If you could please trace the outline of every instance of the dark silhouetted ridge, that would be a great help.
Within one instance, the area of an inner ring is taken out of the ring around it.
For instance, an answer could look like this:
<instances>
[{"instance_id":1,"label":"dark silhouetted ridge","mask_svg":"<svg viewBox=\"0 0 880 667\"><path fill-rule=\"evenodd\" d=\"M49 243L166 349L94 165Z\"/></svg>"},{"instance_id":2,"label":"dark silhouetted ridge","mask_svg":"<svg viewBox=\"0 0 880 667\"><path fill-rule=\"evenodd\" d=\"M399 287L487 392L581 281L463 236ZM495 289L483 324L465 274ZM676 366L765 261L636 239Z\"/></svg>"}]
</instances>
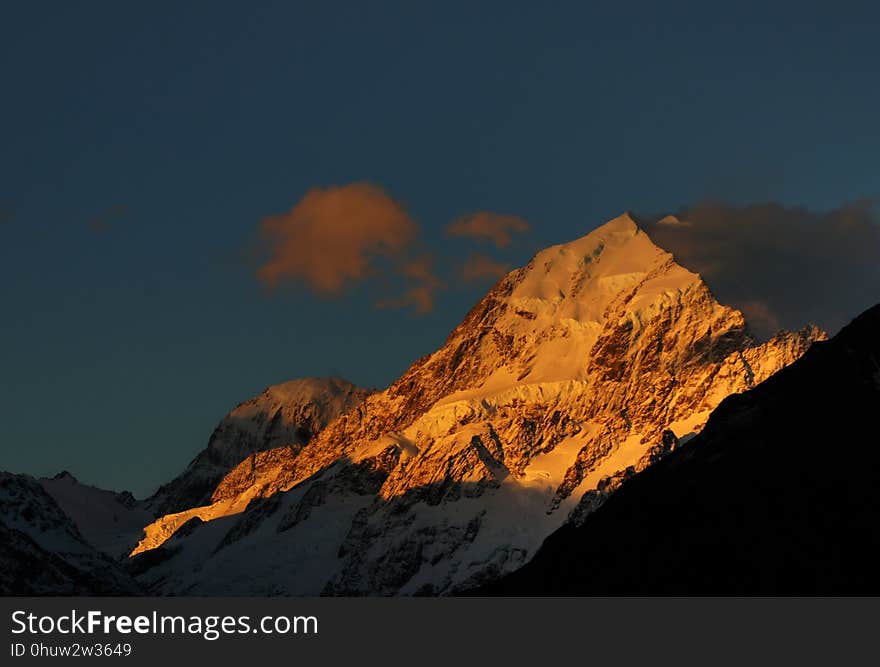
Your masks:
<instances>
[{"instance_id":1,"label":"dark silhouetted ridge","mask_svg":"<svg viewBox=\"0 0 880 667\"><path fill-rule=\"evenodd\" d=\"M550 536L531 562L509 576L476 591L485 595L712 594L880 594L880 364L880 304L865 312L829 341L815 343L802 358L748 392L727 398L714 412L703 432L682 448L629 481L579 527L568 524Z\"/></svg>"}]
</instances>

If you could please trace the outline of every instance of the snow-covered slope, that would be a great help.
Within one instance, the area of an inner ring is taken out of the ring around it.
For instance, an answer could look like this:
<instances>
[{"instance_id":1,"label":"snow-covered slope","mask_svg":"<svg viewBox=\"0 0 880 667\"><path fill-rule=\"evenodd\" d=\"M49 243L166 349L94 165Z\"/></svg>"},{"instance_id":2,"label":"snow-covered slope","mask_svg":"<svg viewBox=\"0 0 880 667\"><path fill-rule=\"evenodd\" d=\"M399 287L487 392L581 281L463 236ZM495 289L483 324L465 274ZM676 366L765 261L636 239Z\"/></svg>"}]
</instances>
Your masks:
<instances>
[{"instance_id":1,"label":"snow-covered slope","mask_svg":"<svg viewBox=\"0 0 880 667\"><path fill-rule=\"evenodd\" d=\"M209 503L214 489L227 473L250 454L281 446L290 447L293 455L318 432L339 415L362 402L371 392L339 378L302 378L269 387L258 396L242 403L230 412L215 429L206 448L197 455L182 474L159 489L147 502L147 506L157 515L172 513Z\"/></svg>"},{"instance_id":2,"label":"snow-covered slope","mask_svg":"<svg viewBox=\"0 0 880 667\"><path fill-rule=\"evenodd\" d=\"M37 480L43 489L53 498L64 512L74 523L82 535L92 546L114 558L125 557L140 540L143 528L154 520L155 516L128 492L116 492L82 484L68 472L64 471L52 478Z\"/></svg>"},{"instance_id":3,"label":"snow-covered slope","mask_svg":"<svg viewBox=\"0 0 880 667\"><path fill-rule=\"evenodd\" d=\"M27 476L0 472L0 594L9 595L49 594L54 595L113 595L138 594L142 589L122 569L117 562L98 550L86 540L75 525L37 480Z\"/></svg>"},{"instance_id":4,"label":"snow-covered slope","mask_svg":"<svg viewBox=\"0 0 880 667\"><path fill-rule=\"evenodd\" d=\"M446 594L490 580L525 563L547 535L561 525L583 496L609 487L609 481L645 467L701 428L709 413L726 395L748 389L800 356L822 333L814 328L782 334L761 345L750 336L741 313L717 303L699 276L680 267L624 214L577 241L544 249L525 267L508 274L478 303L437 352L419 360L394 384L333 421L304 447L279 447L251 455L216 485L209 504L161 518L149 527L138 551L154 549L173 536L142 570L141 580L155 592L197 594Z\"/></svg>"},{"instance_id":5,"label":"snow-covered slope","mask_svg":"<svg viewBox=\"0 0 880 667\"><path fill-rule=\"evenodd\" d=\"M626 483L606 506L552 534L526 567L473 593L477 595L544 596L573 595L871 595L880 592L880 495L880 439L877 435L877 416L880 411L880 308L878 304L861 315L830 340L813 346L803 357L751 391L728 398L714 411L704 430L677 452Z\"/></svg>"}]
</instances>

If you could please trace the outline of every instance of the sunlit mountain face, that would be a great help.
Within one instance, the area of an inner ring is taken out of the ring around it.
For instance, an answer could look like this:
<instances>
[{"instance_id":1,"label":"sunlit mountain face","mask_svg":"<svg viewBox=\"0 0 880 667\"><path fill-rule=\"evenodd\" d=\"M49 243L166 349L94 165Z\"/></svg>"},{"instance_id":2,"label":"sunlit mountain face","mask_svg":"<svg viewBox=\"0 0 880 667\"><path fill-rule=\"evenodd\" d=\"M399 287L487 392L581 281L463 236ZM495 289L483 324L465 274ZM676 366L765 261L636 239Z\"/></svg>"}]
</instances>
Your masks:
<instances>
[{"instance_id":1,"label":"sunlit mountain face","mask_svg":"<svg viewBox=\"0 0 880 667\"><path fill-rule=\"evenodd\" d=\"M641 475L628 479L603 507L567 525L548 538L533 561L519 571L477 591L484 595L599 595L606 594L787 595L876 594L880 589L880 574L876 566L880 544L879 503L876 491L880 464L876 417L880 408L880 304L862 314L829 341L814 344L803 357L750 391L729 397L713 413L705 429L687 445Z\"/></svg>"},{"instance_id":2,"label":"sunlit mountain face","mask_svg":"<svg viewBox=\"0 0 880 667\"><path fill-rule=\"evenodd\" d=\"M175 3L172 11L146 11L133 3L4 3L0 31L2 158L0 162L0 593L175 596L455 596L480 591L515 591L517 573L558 573L558 592L601 590L575 567L540 553L554 543L590 558L613 594L633 590L632 578L671 593L694 591L681 576L715 560L748 592L807 592L810 567L835 573L822 591L858 592L858 572L870 565L874 505L863 489L880 487L873 460L850 443L874 442L870 399L859 419L843 417L859 374L796 375L815 395L778 408L798 429L774 422L758 391L803 360L880 299L879 87L880 3L775 5L634 2L498 3L265 2L244 11L230 3ZM619 547L591 554L599 534L653 558L653 579ZM655 487L646 485L667 461L712 451ZM770 569L736 572L758 543L779 561ZM802 447L820 467L786 465ZM841 356L874 378L872 359ZM685 521L688 502L705 508L697 523ZM693 490L693 496L660 493L665 484ZM678 551L663 551L673 533L683 535ZM744 397L743 412L727 412L732 397ZM795 490L794 475L822 493ZM735 497L745 515L720 502ZM834 485L817 477L826 465Z\"/></svg>"},{"instance_id":3,"label":"sunlit mountain face","mask_svg":"<svg viewBox=\"0 0 880 667\"><path fill-rule=\"evenodd\" d=\"M714 410L727 396L754 388L802 356L824 333L811 325L796 333L782 331L762 344L753 337L741 312L718 303L700 276L680 266L625 214L579 239L538 252L528 264L507 274L481 299L437 351L418 360L386 390L372 393L339 379L304 379L273 387L237 407L218 426L204 451L178 476L145 501L126 501L126 522L141 516L139 528L112 542L130 546L120 560L140 591L165 595L449 595L493 582L530 562L546 537L562 526L580 524L623 485L698 435ZM77 512L78 487L55 482L55 501L76 520L84 536L99 534L88 513ZM20 523L17 529L48 551L37 528ZM113 495L99 497L113 517L121 500Z\"/></svg>"},{"instance_id":4,"label":"sunlit mountain face","mask_svg":"<svg viewBox=\"0 0 880 667\"><path fill-rule=\"evenodd\" d=\"M801 355L823 333L812 327L798 333L783 332L762 345L751 336L741 313L718 303L699 276L681 267L625 214L582 238L538 253L528 265L505 276L472 310L438 351L420 360L386 390L367 397L315 435L308 443L255 448L214 487L208 502L157 518L132 553L144 585L156 592L214 594L449 594L495 578L526 563L547 534L564 523L583 497L618 476L642 470L700 430L714 407L728 394L750 388Z\"/></svg>"}]
</instances>

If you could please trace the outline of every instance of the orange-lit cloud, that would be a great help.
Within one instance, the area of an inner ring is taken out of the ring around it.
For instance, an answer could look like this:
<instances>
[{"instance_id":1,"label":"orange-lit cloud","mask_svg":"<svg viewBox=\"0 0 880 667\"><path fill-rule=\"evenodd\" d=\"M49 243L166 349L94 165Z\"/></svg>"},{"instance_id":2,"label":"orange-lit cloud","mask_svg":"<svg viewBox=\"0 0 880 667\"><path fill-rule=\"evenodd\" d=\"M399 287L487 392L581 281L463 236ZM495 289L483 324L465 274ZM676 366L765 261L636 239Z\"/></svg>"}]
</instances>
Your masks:
<instances>
[{"instance_id":1,"label":"orange-lit cloud","mask_svg":"<svg viewBox=\"0 0 880 667\"><path fill-rule=\"evenodd\" d=\"M377 301L376 306L380 308L395 308L412 306L418 314L425 314L433 310L436 291L443 289L443 283L434 275L429 257L423 256L416 259L410 260L399 267L399 272L403 277L408 286L403 295L397 298Z\"/></svg>"},{"instance_id":2,"label":"orange-lit cloud","mask_svg":"<svg viewBox=\"0 0 880 667\"><path fill-rule=\"evenodd\" d=\"M461 275L461 279L466 282L495 281L508 273L510 269L508 265L497 261L487 256L479 254L472 254L468 258L462 268Z\"/></svg>"},{"instance_id":3,"label":"orange-lit cloud","mask_svg":"<svg viewBox=\"0 0 880 667\"><path fill-rule=\"evenodd\" d=\"M376 302L376 307L381 309L394 308L401 308L412 306L417 314L426 314L432 311L434 307L434 292L427 286L421 285L407 289L403 295L397 298L380 300Z\"/></svg>"},{"instance_id":4,"label":"orange-lit cloud","mask_svg":"<svg viewBox=\"0 0 880 667\"><path fill-rule=\"evenodd\" d=\"M399 285L403 292L400 297L380 299L375 305L382 308L411 307L421 315L433 310L435 293L444 286L433 273L429 256L413 257L413 248L416 244L418 228L402 205L376 186L365 183L311 189L288 213L269 217L262 221L260 230L266 258L257 271L257 276L266 287L273 288L285 282L300 282L321 296L335 296L356 283L377 278Z\"/></svg>"},{"instance_id":5,"label":"orange-lit cloud","mask_svg":"<svg viewBox=\"0 0 880 667\"><path fill-rule=\"evenodd\" d=\"M257 272L259 280L270 289L287 280L304 282L315 292L326 295L338 294L347 287L374 275L381 260L401 257L417 235L416 225L402 206L378 187L365 183L354 183L347 185L312 189L287 213L268 217L261 222L261 235L269 256Z\"/></svg>"},{"instance_id":6,"label":"orange-lit cloud","mask_svg":"<svg viewBox=\"0 0 880 667\"><path fill-rule=\"evenodd\" d=\"M702 275L719 300L742 309L754 330L761 336L767 336L780 327L797 328L811 321L833 333L853 317L880 299L880 228L875 202L858 200L825 213L775 203L735 206L714 202L705 202L680 210L673 219L639 220L643 227L657 244L673 253L680 263Z\"/></svg>"},{"instance_id":7,"label":"orange-lit cloud","mask_svg":"<svg viewBox=\"0 0 880 667\"><path fill-rule=\"evenodd\" d=\"M447 236L471 238L480 241L488 241L494 243L496 247L503 247L509 245L514 234L521 234L529 231L530 227L526 221L517 217L484 211L458 218L445 227Z\"/></svg>"}]
</instances>

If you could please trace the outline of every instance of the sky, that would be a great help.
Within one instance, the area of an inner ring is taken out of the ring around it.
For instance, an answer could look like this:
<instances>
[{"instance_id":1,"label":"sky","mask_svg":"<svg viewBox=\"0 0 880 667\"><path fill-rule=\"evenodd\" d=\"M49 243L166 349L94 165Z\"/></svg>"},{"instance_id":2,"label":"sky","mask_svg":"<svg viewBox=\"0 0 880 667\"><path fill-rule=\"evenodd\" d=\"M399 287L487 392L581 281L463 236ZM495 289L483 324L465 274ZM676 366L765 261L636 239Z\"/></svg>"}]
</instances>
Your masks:
<instances>
[{"instance_id":1,"label":"sky","mask_svg":"<svg viewBox=\"0 0 880 667\"><path fill-rule=\"evenodd\" d=\"M302 376L343 376L363 386L385 387L413 361L436 348L503 269L523 265L539 248L577 238L625 210L653 220L668 212L691 218L700 235L666 239L699 270L714 271L723 255L729 268L717 271L719 297L747 304L761 326L794 326L805 315L834 330L880 295L874 201L880 194L879 10L870 3L694 3L218 2L207 3L5 2L0 23L0 128L0 469L46 476L65 468L86 482L146 495L183 469L227 411L271 384Z\"/></svg>"}]
</instances>

